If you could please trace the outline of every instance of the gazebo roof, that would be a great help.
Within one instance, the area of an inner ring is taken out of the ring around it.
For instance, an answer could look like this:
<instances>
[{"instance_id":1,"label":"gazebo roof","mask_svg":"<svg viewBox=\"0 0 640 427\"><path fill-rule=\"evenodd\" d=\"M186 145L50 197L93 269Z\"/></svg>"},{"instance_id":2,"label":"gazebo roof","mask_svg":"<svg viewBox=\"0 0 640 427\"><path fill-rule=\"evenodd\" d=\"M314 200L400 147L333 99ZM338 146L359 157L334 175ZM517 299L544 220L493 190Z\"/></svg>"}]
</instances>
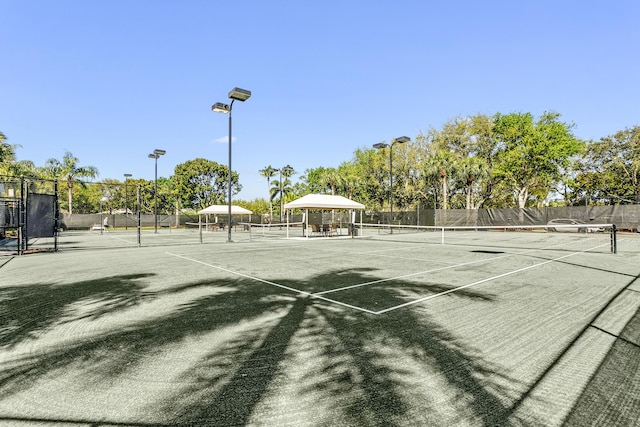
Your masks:
<instances>
[{"instance_id":1,"label":"gazebo roof","mask_svg":"<svg viewBox=\"0 0 640 427\"><path fill-rule=\"evenodd\" d=\"M212 205L199 211L198 210L198 214L228 214L228 205ZM250 214L253 212L251 211L236 205L231 205L231 214Z\"/></svg>"},{"instance_id":2,"label":"gazebo roof","mask_svg":"<svg viewBox=\"0 0 640 427\"><path fill-rule=\"evenodd\" d=\"M285 204L284 209L339 209L364 209L364 205L349 199L342 196L327 195L321 194L309 194L291 202Z\"/></svg>"}]
</instances>

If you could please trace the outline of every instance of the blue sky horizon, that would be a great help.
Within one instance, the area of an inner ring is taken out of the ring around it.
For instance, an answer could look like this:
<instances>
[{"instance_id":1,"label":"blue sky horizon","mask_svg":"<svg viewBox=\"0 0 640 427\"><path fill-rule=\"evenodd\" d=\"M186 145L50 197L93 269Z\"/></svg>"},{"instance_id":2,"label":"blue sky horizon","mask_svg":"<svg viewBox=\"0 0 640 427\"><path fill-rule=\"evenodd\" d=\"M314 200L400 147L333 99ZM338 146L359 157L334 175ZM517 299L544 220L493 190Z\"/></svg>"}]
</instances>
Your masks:
<instances>
[{"instance_id":1,"label":"blue sky horizon","mask_svg":"<svg viewBox=\"0 0 640 427\"><path fill-rule=\"evenodd\" d=\"M637 104L640 88L637 82L640 2L627 0L607 3L592 1L508 1L504 0L433 2L411 1L345 2L237 1L233 2L148 0L99 2L27 0L19 2L0 0L3 22L0 28L1 84L0 128L10 143L20 145L16 156L42 166L48 158L61 158L67 150L80 159L80 164L98 167L101 179L122 179L125 172L136 178L154 179L154 163L146 156L157 148L168 151L158 162L158 176L169 177L179 163L201 157L226 165L228 158L228 117L210 111L215 102L228 102L227 94L235 86L251 90L252 96L247 102L233 104L233 170L238 172L243 189L238 199L267 198L267 184L258 171L269 165L277 168L290 164L297 172L296 179L308 168L335 167L351 158L354 150L403 135L413 138L458 116L501 113L557 111L565 122L575 124L574 134L583 139L598 139L639 124Z\"/></svg>"}]
</instances>

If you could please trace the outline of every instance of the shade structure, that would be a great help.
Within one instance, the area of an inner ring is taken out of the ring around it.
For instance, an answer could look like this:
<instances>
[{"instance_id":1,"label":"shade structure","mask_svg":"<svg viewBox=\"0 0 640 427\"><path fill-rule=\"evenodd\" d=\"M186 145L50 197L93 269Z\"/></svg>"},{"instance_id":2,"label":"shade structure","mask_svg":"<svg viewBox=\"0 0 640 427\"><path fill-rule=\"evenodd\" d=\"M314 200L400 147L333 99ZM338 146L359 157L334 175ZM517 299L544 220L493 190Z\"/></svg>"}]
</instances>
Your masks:
<instances>
[{"instance_id":1,"label":"shade structure","mask_svg":"<svg viewBox=\"0 0 640 427\"><path fill-rule=\"evenodd\" d=\"M229 214L229 209L228 205L212 205L197 212L199 214ZM252 214L252 211L249 210L236 205L231 205L231 215L248 214Z\"/></svg>"},{"instance_id":2,"label":"shade structure","mask_svg":"<svg viewBox=\"0 0 640 427\"><path fill-rule=\"evenodd\" d=\"M284 205L284 208L288 210L296 209L305 210L304 220L305 228L305 236L310 238L309 225L309 210L347 210L351 211L351 224L355 223L355 211L360 210L360 223L362 223L362 211L366 207L362 204L341 196L320 194L309 194ZM288 224L289 215L287 215L287 222Z\"/></svg>"},{"instance_id":3,"label":"shade structure","mask_svg":"<svg viewBox=\"0 0 640 427\"><path fill-rule=\"evenodd\" d=\"M353 210L364 209L364 205L349 199L342 196L335 195L313 194L309 194L291 202L285 204L284 209L312 209L341 210L339 209L348 210Z\"/></svg>"}]
</instances>

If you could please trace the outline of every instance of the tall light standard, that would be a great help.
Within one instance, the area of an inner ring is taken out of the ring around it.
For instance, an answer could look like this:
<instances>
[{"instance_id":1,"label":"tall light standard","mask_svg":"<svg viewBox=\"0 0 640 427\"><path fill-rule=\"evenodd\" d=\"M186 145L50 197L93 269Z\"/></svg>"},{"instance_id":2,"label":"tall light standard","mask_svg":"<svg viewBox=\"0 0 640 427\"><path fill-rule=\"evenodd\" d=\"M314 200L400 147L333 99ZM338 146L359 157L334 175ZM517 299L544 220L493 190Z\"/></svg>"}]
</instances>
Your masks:
<instances>
[{"instance_id":1,"label":"tall light standard","mask_svg":"<svg viewBox=\"0 0 640 427\"><path fill-rule=\"evenodd\" d=\"M402 136L392 140L391 144L381 143L374 144L373 147L378 149L389 148L390 181L389 198L390 204L390 233L393 234L393 175L393 157L392 152L393 145L405 143L410 141L410 138L406 136Z\"/></svg>"},{"instance_id":2,"label":"tall light standard","mask_svg":"<svg viewBox=\"0 0 640 427\"><path fill-rule=\"evenodd\" d=\"M132 177L132 174L126 173L124 174L125 182L125 230L129 229L128 228L128 218L129 220L128 211L128 185L127 187L128 182L128 178Z\"/></svg>"},{"instance_id":3,"label":"tall light standard","mask_svg":"<svg viewBox=\"0 0 640 427\"><path fill-rule=\"evenodd\" d=\"M212 111L225 114L229 113L228 150L228 228L228 242L232 242L231 236L232 218L231 214L232 198L232 119L232 107L235 100L243 102L250 98L251 92L247 90L236 87L229 92L228 96L231 101L230 105L219 102L217 102L211 107Z\"/></svg>"},{"instance_id":4,"label":"tall light standard","mask_svg":"<svg viewBox=\"0 0 640 427\"><path fill-rule=\"evenodd\" d=\"M157 233L158 220L157 219L157 159L162 155L166 154L166 150L155 149L151 155L150 153L147 157L155 159L155 164L154 197L154 233Z\"/></svg>"}]
</instances>

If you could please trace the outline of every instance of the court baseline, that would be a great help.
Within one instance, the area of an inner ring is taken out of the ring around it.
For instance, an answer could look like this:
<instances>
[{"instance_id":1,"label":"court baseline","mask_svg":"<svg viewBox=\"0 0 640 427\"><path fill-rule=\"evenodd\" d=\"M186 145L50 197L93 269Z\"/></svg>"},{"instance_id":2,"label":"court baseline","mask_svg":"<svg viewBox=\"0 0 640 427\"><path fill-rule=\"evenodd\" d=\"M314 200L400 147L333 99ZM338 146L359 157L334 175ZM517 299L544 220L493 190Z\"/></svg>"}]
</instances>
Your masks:
<instances>
[{"instance_id":1,"label":"court baseline","mask_svg":"<svg viewBox=\"0 0 640 427\"><path fill-rule=\"evenodd\" d=\"M575 252L529 266L518 269L487 278L421 298L381 310L375 311L349 304L323 296L323 294L360 287L432 272L473 264L495 260L496 258L489 260L481 260L438 268L420 272L358 284L337 289L313 293L297 289L270 281L252 276L181 255L168 252L164 252L168 255L203 265L238 276L307 296L313 298L318 299L366 313L378 315L416 304L457 291L521 272L561 260L575 255L593 250L606 245L602 244L584 250ZM509 254L498 258L501 258L516 255L516 254ZM517 254L522 255L528 252L533 252L533 250Z\"/></svg>"}]
</instances>

